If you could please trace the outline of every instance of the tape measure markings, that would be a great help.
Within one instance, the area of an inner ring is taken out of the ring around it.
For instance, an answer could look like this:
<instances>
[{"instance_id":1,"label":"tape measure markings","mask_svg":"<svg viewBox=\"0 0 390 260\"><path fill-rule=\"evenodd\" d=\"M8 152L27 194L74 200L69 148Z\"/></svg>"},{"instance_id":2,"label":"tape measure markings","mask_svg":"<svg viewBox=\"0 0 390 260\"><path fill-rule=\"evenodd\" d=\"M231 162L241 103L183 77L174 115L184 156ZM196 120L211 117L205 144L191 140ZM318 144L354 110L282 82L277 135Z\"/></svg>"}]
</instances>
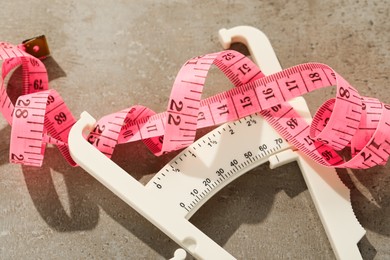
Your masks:
<instances>
[{"instance_id":1,"label":"tape measure markings","mask_svg":"<svg viewBox=\"0 0 390 260\"><path fill-rule=\"evenodd\" d=\"M179 76L184 73L179 73L173 85L180 89L182 96L178 98L175 94L171 94L168 110L171 114L164 113L164 115L151 113L147 115L155 119L149 124L146 116L131 129L126 126L130 123L138 120L132 113L127 113L125 121L128 121L123 125L123 120L115 121L113 125L122 126L120 138L113 138L112 143L108 145L107 140L97 145L99 150L104 151L106 155L110 156L112 152L105 151L103 145L113 147L117 144L116 139L121 143L131 140L145 140L144 142L152 152L159 155L162 151L162 138L149 138L164 135L164 139L174 144L177 143L187 146L192 143L195 137L194 133L196 124L195 120L198 116L197 110L198 110L203 85L209 69L213 60L221 71L228 74L228 78L235 84L242 84L241 82L233 72L232 68L239 67L243 67L250 71L257 66L249 60L243 55L239 53L233 54L229 52L221 53L195 57L184 64L181 71L186 71L185 75L195 75L191 77L185 78ZM171 134L173 137L169 139L168 130L166 128L167 122L167 118L176 123L179 117L181 121L183 116L183 122L188 126L184 127L180 126L178 129L169 131L175 131L179 130L181 134ZM252 78L260 77L263 75L258 69L257 72L248 74ZM222 63L217 58L220 57L227 59L227 63ZM118 118L117 114L111 114L106 118ZM103 118L97 123L100 125L105 125ZM187 87L182 88L181 83L185 83ZM191 69L195 72L193 73L186 72ZM136 106L129 109L132 110L136 111ZM110 127L103 130L108 132L111 128ZM173 89L172 93L176 93Z\"/></svg>"},{"instance_id":2,"label":"tape measure markings","mask_svg":"<svg viewBox=\"0 0 390 260\"><path fill-rule=\"evenodd\" d=\"M255 71L256 65L253 63L242 54L225 51L225 52L216 53L203 56L196 57L186 62L179 72L175 80L169 101L164 137L161 149L160 154L171 150L175 150L186 147L194 141L195 135L189 134L187 130L181 130L188 128L183 128L181 122L192 129L194 125L196 126L202 91L207 74L212 64L217 63L217 67L226 74L229 79L237 86L242 80L239 79L239 74L234 74L233 71L240 71L243 75L252 78L261 73L257 68ZM199 71L203 71L203 75L199 77L195 77Z\"/></svg>"}]
</instances>

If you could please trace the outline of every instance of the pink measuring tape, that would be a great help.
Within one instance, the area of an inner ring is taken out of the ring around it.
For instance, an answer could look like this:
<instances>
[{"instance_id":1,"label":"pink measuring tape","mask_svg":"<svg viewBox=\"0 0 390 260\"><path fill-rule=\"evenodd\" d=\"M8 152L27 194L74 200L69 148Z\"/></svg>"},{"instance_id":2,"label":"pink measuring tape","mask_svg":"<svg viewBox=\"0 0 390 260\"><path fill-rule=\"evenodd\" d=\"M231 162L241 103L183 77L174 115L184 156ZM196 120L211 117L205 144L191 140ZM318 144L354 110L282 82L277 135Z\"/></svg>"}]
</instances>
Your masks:
<instances>
[{"instance_id":1,"label":"pink measuring tape","mask_svg":"<svg viewBox=\"0 0 390 260\"><path fill-rule=\"evenodd\" d=\"M157 155L187 147L195 140L196 129L235 120L258 112L288 141L311 158L320 164L333 167L366 168L385 164L390 154L390 106L374 98L363 97L343 78L327 65L316 63L308 63L295 66L266 77L251 60L238 52L230 50L192 58L183 65L175 80L166 112L158 114L143 106L135 106L106 116L100 119L86 139L109 158L117 144L142 140L153 153ZM49 90L47 73L44 65L40 60L28 53L45 56L36 41L43 39L39 37L18 46L0 42L0 59L3 60L0 96L1 112L12 127L10 149L10 162L36 166L42 165L46 143L56 144L65 158L71 165L76 166L69 153L67 142L69 132L74 123L75 119L58 93L54 90ZM334 85L338 88L336 97L325 102L315 114L312 124L308 125L286 101L317 89ZM214 63L234 84L235 88L206 99L200 100L207 73ZM22 94L13 105L7 93L4 79L18 65L22 65L23 85ZM351 149L351 160L345 161L337 152L347 147Z\"/></svg>"}]
</instances>

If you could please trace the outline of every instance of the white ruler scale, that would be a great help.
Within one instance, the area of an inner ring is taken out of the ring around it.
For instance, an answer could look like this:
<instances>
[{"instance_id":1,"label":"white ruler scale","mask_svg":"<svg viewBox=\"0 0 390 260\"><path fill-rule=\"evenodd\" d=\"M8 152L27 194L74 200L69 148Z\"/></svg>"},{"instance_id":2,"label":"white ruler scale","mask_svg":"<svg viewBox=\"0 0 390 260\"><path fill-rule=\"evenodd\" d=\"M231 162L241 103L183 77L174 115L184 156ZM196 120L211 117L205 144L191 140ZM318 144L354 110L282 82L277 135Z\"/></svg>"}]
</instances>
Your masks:
<instances>
[{"instance_id":1,"label":"white ruler scale","mask_svg":"<svg viewBox=\"0 0 390 260\"><path fill-rule=\"evenodd\" d=\"M69 136L69 148L74 161L162 231L189 253L197 259L235 259L234 257L188 221L188 220L204 203L225 186L246 172L268 161L272 168L297 160L325 230L337 259L361 259L357 244L365 232L356 219L351 206L348 188L342 183L334 169L318 165L303 155L288 143L260 116L256 114L222 125L201 138L182 152L163 168L144 186L85 140L82 134L92 131L95 121L87 112L83 112L80 119L73 127ZM265 76L280 71L281 67L267 38L262 32L252 27L240 26L228 30L224 29L220 30L220 39L224 48L228 48L232 42L241 42L247 46L253 59L259 65ZM290 102L296 111L310 123L311 116L304 99L300 97ZM185 259L186 253L178 248L173 259Z\"/></svg>"}]
</instances>

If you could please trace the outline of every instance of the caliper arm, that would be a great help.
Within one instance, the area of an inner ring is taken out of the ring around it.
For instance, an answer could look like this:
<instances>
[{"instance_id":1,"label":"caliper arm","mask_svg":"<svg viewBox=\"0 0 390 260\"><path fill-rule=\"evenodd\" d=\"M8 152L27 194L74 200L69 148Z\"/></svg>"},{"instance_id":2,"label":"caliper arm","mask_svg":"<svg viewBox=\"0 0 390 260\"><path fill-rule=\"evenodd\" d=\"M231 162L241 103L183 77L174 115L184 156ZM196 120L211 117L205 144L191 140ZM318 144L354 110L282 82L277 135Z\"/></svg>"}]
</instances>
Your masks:
<instances>
[{"instance_id":1,"label":"caliper arm","mask_svg":"<svg viewBox=\"0 0 390 260\"><path fill-rule=\"evenodd\" d=\"M357 244L364 235L365 231L357 220L353 212L350 199L350 191L342 182L339 178L334 168L329 168L316 163L300 152L289 149L273 155L269 159L271 169L293 161L297 161L325 230L334 252L338 259L362 259ZM269 41L264 33L254 27L246 26L239 26L229 29L223 29L219 30L220 42L225 49L230 47L231 43L236 42L240 42L247 46L251 54L252 58L266 75L280 71L282 69L275 54L274 50L270 47L266 53L259 51L259 45Z\"/></svg>"}]
</instances>

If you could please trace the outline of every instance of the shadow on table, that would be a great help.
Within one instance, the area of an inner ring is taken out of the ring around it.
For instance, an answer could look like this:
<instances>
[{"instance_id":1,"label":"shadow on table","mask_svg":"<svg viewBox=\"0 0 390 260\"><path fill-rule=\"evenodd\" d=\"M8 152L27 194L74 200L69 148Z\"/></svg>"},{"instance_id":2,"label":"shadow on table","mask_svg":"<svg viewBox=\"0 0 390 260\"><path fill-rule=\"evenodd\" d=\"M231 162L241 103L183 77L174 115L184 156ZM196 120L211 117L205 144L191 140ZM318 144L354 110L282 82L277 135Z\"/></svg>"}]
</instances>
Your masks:
<instances>
[{"instance_id":1,"label":"shadow on table","mask_svg":"<svg viewBox=\"0 0 390 260\"><path fill-rule=\"evenodd\" d=\"M42 168L23 167L23 172L28 190L38 212L50 227L59 232L68 232L93 229L98 223L100 206L110 217L164 257L169 259L178 247L174 242L107 189L80 168L73 168L67 165L56 148L49 148L46 154L45 162ZM246 174L226 187L203 206L191 219L192 223L223 247L242 224L247 223L253 224L262 222L270 212L273 205L276 194L283 190L289 197L295 197L307 188L300 174L293 174L283 169L270 172L266 164L252 173ZM141 143L137 143L134 150L126 151L127 147L119 147L115 160L120 160L119 164L128 172L135 172L137 176L151 173L148 171L161 169L161 160L157 160L145 149ZM56 188L60 185L65 185L67 192L59 193ZM150 165L140 166L139 162L149 159ZM69 206L65 207L62 201L66 196ZM225 224L223 230L219 229L221 221ZM53 175L61 175L62 182L58 182L58 176ZM232 211L238 212L232 215Z\"/></svg>"},{"instance_id":2,"label":"shadow on table","mask_svg":"<svg viewBox=\"0 0 390 260\"><path fill-rule=\"evenodd\" d=\"M27 188L33 202L38 212L42 218L51 228L59 232L70 232L86 230L93 230L98 224L100 215L99 208L103 209L110 217L137 237L147 245L160 254L167 258L172 257L173 253L177 248L177 245L169 239L159 230L135 211L129 206L82 169L69 167L56 148L48 148L46 154L43 166L40 168L29 167L23 166L22 168ZM132 158L136 158L140 151L135 149L133 153L125 153ZM58 191L58 186L65 186L65 191ZM130 161L135 165L137 161Z\"/></svg>"}]
</instances>

